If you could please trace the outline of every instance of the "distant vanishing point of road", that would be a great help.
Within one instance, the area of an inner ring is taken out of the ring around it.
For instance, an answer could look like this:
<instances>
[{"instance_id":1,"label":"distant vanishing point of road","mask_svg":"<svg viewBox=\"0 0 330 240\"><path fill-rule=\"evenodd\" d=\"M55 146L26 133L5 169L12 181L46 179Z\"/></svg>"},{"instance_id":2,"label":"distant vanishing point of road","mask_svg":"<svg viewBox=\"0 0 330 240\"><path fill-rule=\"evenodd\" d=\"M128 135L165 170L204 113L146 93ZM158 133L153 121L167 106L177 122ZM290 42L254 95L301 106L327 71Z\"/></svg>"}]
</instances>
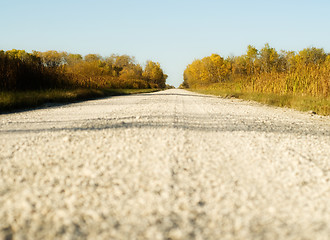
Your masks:
<instances>
[{"instance_id":1,"label":"distant vanishing point of road","mask_svg":"<svg viewBox=\"0 0 330 240\"><path fill-rule=\"evenodd\" d=\"M233 99L225 99L173 89L154 93L115 97L9 114L0 114L0 239L173 239L235 239L239 240L296 239L330 240L330 118Z\"/></svg>"}]
</instances>

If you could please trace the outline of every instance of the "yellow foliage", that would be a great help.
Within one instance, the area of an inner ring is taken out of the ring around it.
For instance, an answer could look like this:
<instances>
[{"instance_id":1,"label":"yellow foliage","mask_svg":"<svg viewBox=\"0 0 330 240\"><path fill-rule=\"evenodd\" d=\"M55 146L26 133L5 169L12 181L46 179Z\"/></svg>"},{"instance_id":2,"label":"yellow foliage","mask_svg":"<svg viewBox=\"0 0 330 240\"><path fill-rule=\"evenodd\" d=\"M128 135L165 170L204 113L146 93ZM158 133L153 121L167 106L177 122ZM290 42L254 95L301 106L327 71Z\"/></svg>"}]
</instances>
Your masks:
<instances>
[{"instance_id":1,"label":"yellow foliage","mask_svg":"<svg viewBox=\"0 0 330 240\"><path fill-rule=\"evenodd\" d=\"M187 66L184 72L184 81L182 86L196 88L216 83L220 84L222 83L227 84L229 83L237 89L258 92L282 94L296 94L327 97L330 93L330 55L325 53L323 49L311 48L307 48L297 53L290 51L281 51L279 54L275 49L270 47L268 43L259 51L254 47L249 45L246 54L241 56L229 58L225 60L220 56L216 54L201 59L195 60Z\"/></svg>"},{"instance_id":2,"label":"yellow foliage","mask_svg":"<svg viewBox=\"0 0 330 240\"><path fill-rule=\"evenodd\" d=\"M160 64L149 61L144 69L138 64L136 64L134 58L126 55L112 55L108 58L103 59L100 55L94 54L87 54L84 58L79 54L69 54L65 52L50 51L44 52L33 51L32 55L22 50L18 50L14 49L7 52L0 50L0 90L14 90L37 89L84 87L91 88L109 87L112 88L166 88L165 83L167 76L160 67Z\"/></svg>"}]
</instances>

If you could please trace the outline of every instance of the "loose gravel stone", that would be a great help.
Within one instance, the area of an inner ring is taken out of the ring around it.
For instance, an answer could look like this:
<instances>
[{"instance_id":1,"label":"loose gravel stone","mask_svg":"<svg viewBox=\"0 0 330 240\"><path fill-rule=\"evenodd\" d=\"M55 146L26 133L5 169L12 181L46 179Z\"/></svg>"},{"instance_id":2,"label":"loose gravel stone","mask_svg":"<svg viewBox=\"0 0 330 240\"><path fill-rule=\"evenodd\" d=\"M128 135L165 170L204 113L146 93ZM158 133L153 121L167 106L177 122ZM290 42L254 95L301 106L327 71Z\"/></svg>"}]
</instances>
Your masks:
<instances>
[{"instance_id":1,"label":"loose gravel stone","mask_svg":"<svg viewBox=\"0 0 330 240\"><path fill-rule=\"evenodd\" d=\"M224 99L175 89L154 93L117 97L15 113L0 115L0 239L204 239L304 239L329 240L330 234L330 118L233 99Z\"/></svg>"}]
</instances>

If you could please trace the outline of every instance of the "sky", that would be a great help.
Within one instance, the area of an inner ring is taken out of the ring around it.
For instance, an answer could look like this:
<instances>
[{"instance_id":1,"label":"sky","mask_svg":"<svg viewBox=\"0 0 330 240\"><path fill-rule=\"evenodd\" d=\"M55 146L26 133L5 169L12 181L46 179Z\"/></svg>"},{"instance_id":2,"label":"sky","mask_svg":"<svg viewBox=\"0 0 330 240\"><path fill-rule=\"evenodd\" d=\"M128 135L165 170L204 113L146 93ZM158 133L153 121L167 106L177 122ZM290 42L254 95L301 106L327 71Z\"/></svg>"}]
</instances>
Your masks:
<instances>
[{"instance_id":1,"label":"sky","mask_svg":"<svg viewBox=\"0 0 330 240\"><path fill-rule=\"evenodd\" d=\"M29 52L33 50L43 51L52 50L63 51L85 55L91 53L99 54L105 57L115 54L127 54L135 57L136 61L142 65L148 60L159 62L165 73L169 76L167 83L177 87L183 82L183 73L187 65L193 61L216 53L224 57L241 55L245 53L248 45L252 45L260 49L267 43L278 50L287 50L298 51L308 47L319 47L330 53L330 0L278 0L274 1L264 0L58 0L54 1L38 0L0 0L0 49L6 50L15 49L23 49Z\"/></svg>"}]
</instances>

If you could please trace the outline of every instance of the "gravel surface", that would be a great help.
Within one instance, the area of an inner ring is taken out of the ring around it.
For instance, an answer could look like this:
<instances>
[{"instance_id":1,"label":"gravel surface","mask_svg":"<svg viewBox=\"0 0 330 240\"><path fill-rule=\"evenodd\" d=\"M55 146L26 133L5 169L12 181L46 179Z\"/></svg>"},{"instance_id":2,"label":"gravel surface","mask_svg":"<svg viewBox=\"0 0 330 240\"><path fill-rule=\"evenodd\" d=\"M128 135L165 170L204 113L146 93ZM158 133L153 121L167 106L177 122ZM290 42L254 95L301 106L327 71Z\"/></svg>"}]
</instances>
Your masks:
<instances>
[{"instance_id":1,"label":"gravel surface","mask_svg":"<svg viewBox=\"0 0 330 240\"><path fill-rule=\"evenodd\" d=\"M218 239L279 239L330 240L330 118L233 99L225 99L178 90L168 90L161 92L118 97L46 108L0 116L0 239Z\"/></svg>"}]
</instances>

